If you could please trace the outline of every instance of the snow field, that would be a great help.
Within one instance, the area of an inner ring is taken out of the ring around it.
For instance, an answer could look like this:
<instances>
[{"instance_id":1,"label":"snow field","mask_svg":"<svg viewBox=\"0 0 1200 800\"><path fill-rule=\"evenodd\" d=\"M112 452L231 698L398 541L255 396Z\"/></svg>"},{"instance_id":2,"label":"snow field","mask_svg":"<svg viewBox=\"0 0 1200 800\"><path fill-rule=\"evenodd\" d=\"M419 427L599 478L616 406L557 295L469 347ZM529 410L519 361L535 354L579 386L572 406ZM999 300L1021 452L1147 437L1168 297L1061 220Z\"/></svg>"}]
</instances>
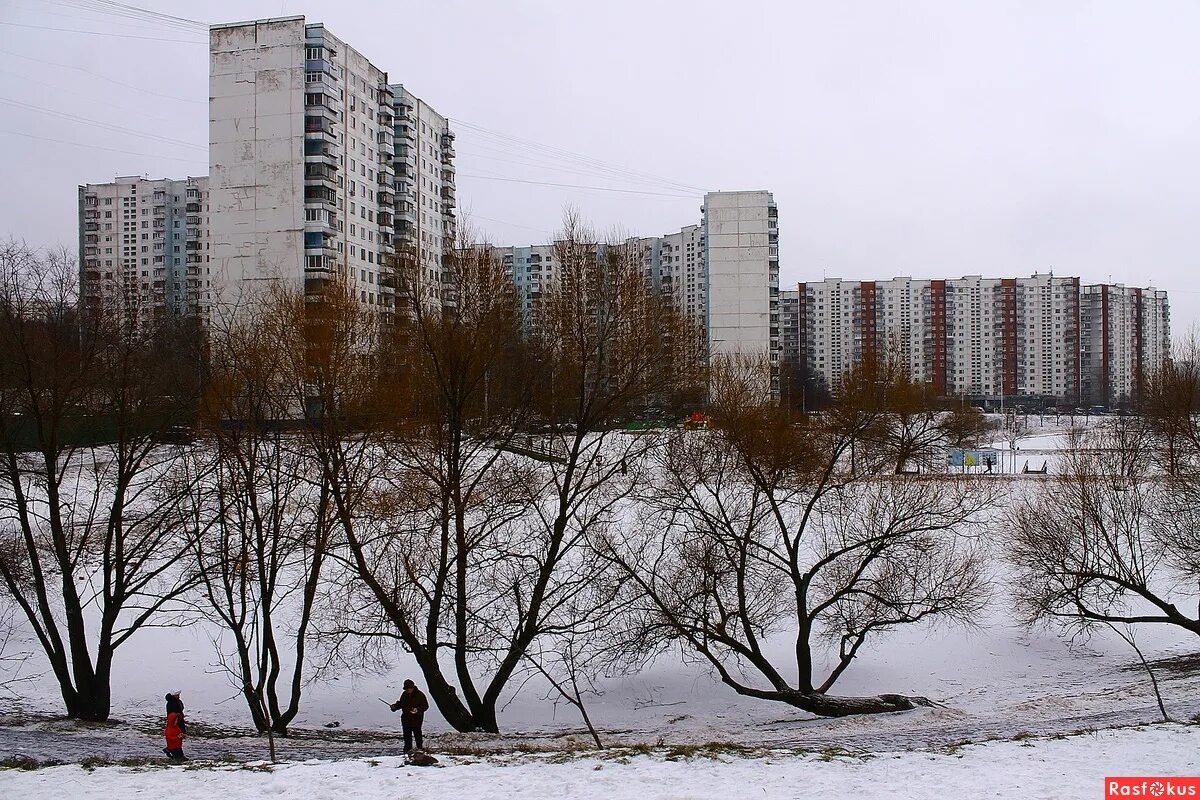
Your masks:
<instances>
[{"instance_id":1,"label":"snow field","mask_svg":"<svg viewBox=\"0 0 1200 800\"><path fill-rule=\"evenodd\" d=\"M499 798L605 798L609 800L702 800L723 798L907 798L914 800L997 798L1089 800L1102 797L1105 775L1179 775L1200 773L1200 727L1179 725L1158 725L1052 739L992 742L944 752L881 753L867 759L842 755L773 753L759 757L716 756L670 759L669 752L612 760L584 757L562 763L526 756L497 760L446 757L438 768L409 768L398 758L367 759L199 769L98 767L90 772L74 765L28 772L0 771L0 796L15 798L170 798L174 800L204 800L252 797L354 798L358 800L476 800Z\"/></svg>"}]
</instances>

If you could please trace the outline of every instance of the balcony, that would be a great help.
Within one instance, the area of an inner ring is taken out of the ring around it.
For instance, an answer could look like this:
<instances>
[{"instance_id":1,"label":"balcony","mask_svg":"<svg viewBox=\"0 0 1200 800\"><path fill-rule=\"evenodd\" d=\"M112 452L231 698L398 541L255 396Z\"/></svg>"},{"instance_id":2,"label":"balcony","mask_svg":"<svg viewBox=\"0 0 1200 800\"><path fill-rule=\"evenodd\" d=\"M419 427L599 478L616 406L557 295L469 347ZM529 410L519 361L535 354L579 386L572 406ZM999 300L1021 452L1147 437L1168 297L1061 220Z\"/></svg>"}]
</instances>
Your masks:
<instances>
[{"instance_id":1,"label":"balcony","mask_svg":"<svg viewBox=\"0 0 1200 800\"><path fill-rule=\"evenodd\" d=\"M305 256L319 256L324 254L324 251L331 248L333 243L333 234L322 231L307 231L306 229L304 236Z\"/></svg>"},{"instance_id":2,"label":"balcony","mask_svg":"<svg viewBox=\"0 0 1200 800\"><path fill-rule=\"evenodd\" d=\"M443 147L441 153L441 161L443 165L451 164L452 160L455 156L455 150L451 147Z\"/></svg>"},{"instance_id":3,"label":"balcony","mask_svg":"<svg viewBox=\"0 0 1200 800\"><path fill-rule=\"evenodd\" d=\"M305 186L305 205L323 205L331 208L336 208L336 197L333 189L323 186Z\"/></svg>"},{"instance_id":4,"label":"balcony","mask_svg":"<svg viewBox=\"0 0 1200 800\"><path fill-rule=\"evenodd\" d=\"M390 206L395 202L395 193L390 186L380 186L376 194L377 200L381 205Z\"/></svg>"},{"instance_id":5,"label":"balcony","mask_svg":"<svg viewBox=\"0 0 1200 800\"><path fill-rule=\"evenodd\" d=\"M333 122L325 117L317 116L305 116L305 139L316 140L324 140L332 143L336 141Z\"/></svg>"},{"instance_id":6,"label":"balcony","mask_svg":"<svg viewBox=\"0 0 1200 800\"><path fill-rule=\"evenodd\" d=\"M85 232L97 232L100 228L99 223L91 222L85 222L84 227Z\"/></svg>"},{"instance_id":7,"label":"balcony","mask_svg":"<svg viewBox=\"0 0 1200 800\"><path fill-rule=\"evenodd\" d=\"M406 124L396 126L396 132L395 134L397 142L401 140L414 144L416 143L415 125Z\"/></svg>"},{"instance_id":8,"label":"balcony","mask_svg":"<svg viewBox=\"0 0 1200 800\"><path fill-rule=\"evenodd\" d=\"M336 215L333 211L323 209L317 214L317 218L305 221L304 229L306 233L311 232L326 232L331 234L335 231L337 219Z\"/></svg>"},{"instance_id":9,"label":"balcony","mask_svg":"<svg viewBox=\"0 0 1200 800\"><path fill-rule=\"evenodd\" d=\"M305 146L305 160L307 164L324 164L331 170L337 170L340 165L340 150L336 144L318 139L306 140Z\"/></svg>"},{"instance_id":10,"label":"balcony","mask_svg":"<svg viewBox=\"0 0 1200 800\"><path fill-rule=\"evenodd\" d=\"M337 170L325 163L305 163L304 178L307 183L324 183L328 184L332 187L336 187Z\"/></svg>"}]
</instances>

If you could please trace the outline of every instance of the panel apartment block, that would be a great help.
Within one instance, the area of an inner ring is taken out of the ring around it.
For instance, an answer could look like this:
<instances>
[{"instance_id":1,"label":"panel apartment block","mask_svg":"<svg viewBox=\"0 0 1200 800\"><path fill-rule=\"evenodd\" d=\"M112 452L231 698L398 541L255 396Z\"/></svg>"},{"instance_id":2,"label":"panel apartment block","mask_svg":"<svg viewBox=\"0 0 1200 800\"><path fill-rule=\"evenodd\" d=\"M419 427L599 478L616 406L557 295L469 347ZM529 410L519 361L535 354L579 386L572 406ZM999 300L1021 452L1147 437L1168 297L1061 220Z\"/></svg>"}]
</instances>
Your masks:
<instances>
[{"instance_id":1,"label":"panel apartment block","mask_svg":"<svg viewBox=\"0 0 1200 800\"><path fill-rule=\"evenodd\" d=\"M168 314L205 316L212 298L210 251L208 178L154 179L119 176L113 182L78 186L80 287L84 303L93 307L121 308L134 319L148 319Z\"/></svg>"},{"instance_id":2,"label":"panel apartment block","mask_svg":"<svg viewBox=\"0 0 1200 800\"><path fill-rule=\"evenodd\" d=\"M987 278L975 276L943 280L846 281L835 278L798 285L797 326L785 328L784 352L795 352L799 367L817 373L833 388L844 372L863 359L884 354L905 364L915 379L927 382L941 395L1054 397L1070 402L1103 402L1096 398L1131 398L1137 375L1162 361L1169 341L1167 302L1165 292L1099 285L1081 287L1079 278L1037 274L1029 278Z\"/></svg>"},{"instance_id":3,"label":"panel apartment block","mask_svg":"<svg viewBox=\"0 0 1200 800\"><path fill-rule=\"evenodd\" d=\"M394 306L394 290L385 278L387 258L394 253L393 94L386 73L319 24L309 24L299 16L213 26L210 31L210 168L214 273L219 273L222 303L237 305L256 281L279 278L297 287L317 287L335 276L344 280L363 303L387 311Z\"/></svg>"}]
</instances>

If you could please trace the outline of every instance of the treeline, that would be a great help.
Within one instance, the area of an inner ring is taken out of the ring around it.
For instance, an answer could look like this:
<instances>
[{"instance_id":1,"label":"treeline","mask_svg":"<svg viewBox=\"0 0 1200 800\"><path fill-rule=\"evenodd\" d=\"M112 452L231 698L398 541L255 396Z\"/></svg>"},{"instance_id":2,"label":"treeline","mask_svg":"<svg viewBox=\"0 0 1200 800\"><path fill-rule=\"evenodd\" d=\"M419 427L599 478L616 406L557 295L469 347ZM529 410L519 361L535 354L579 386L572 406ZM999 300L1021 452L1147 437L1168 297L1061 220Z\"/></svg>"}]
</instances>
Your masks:
<instances>
[{"instance_id":1,"label":"treeline","mask_svg":"<svg viewBox=\"0 0 1200 800\"><path fill-rule=\"evenodd\" d=\"M901 710L923 701L900 695L841 697L832 690L868 640L902 625L940 619L975 622L992 590L982 530L1000 535L1022 572L1021 608L1030 619L1060 616L1074 624L1108 624L1125 613L1127 597L1157 598L1163 620L1195 628L1195 618L1169 604L1180 575L1200 575L1180 536L1200 451L1194 415L1178 412L1180 385L1197 377L1181 360L1157 379L1159 410L1138 419L1138 452L1111 499L1125 504L1143 475L1173 500L1174 517L1136 535L1155 537L1161 555L1132 575L1096 568L1093 532L1114 530L1107 505L1077 488L1098 482L1083 465L1040 485L1005 518L996 482L910 469L934 463L946 445L973 444L985 431L976 411L942 411L926 388L892 365L861 365L845 377L827 409L812 415L772 401L769 363L722 358L703 370L703 333L645 286L640 254L617 242L597 250L595 236L571 218L555 247L560 279L525 309L503 265L486 246L461 247L444 268L454 291L450 305L431 307L416 267L396 266L396 319L386 320L337 281L303 287L272 283L202 330L185 319L141 317L128 307L80 303L72 259L9 244L0 255L0 579L45 653L71 717L101 721L109 716L113 655L138 629L208 618L224 630L216 658L243 695L256 728L285 734L301 708L303 687L316 673L384 662L397 647L412 655L440 712L455 729L497 731L500 699L537 673L584 715L598 676L634 668L673 648L709 666L733 690L828 716ZM621 422L654 413L682 414L704 406L705 429L626 435ZM796 637L786 659L765 643L778 634ZM1078 516L1079 508L1105 514L1093 524Z\"/></svg>"}]
</instances>

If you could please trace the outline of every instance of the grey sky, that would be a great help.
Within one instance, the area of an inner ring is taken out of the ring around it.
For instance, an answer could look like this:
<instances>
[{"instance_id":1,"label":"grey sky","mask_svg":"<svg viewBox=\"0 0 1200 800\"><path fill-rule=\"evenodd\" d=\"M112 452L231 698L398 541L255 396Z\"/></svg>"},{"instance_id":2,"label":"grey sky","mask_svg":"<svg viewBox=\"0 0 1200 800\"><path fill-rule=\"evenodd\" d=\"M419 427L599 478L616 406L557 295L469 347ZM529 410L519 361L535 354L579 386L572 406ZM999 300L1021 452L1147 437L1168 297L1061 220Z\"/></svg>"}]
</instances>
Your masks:
<instances>
[{"instance_id":1,"label":"grey sky","mask_svg":"<svg viewBox=\"0 0 1200 800\"><path fill-rule=\"evenodd\" d=\"M1200 111L1194 81L1200 70L1200 5L1193 2L1108 3L850 2L493 2L454 0L394 3L130 0L143 7L211 23L300 13L326 26L459 125L457 142L460 210L500 245L544 241L570 202L601 228L617 226L632 234L659 234L699 220L700 190L771 188L779 205L783 283L822 278L949 277L970 274L1017 276L1046 271L1170 290L1175 334L1200 323ZM0 0L0 24L0 47L2 56L0 232L40 244L76 244L76 184L145 172L154 177L207 173L207 53L204 33L92 12L55 0ZM675 182L644 180L506 140L472 126L555 147ZM487 179L481 176L634 189L685 197L578 190ZM43 30L29 25L104 32L118 36Z\"/></svg>"}]
</instances>

